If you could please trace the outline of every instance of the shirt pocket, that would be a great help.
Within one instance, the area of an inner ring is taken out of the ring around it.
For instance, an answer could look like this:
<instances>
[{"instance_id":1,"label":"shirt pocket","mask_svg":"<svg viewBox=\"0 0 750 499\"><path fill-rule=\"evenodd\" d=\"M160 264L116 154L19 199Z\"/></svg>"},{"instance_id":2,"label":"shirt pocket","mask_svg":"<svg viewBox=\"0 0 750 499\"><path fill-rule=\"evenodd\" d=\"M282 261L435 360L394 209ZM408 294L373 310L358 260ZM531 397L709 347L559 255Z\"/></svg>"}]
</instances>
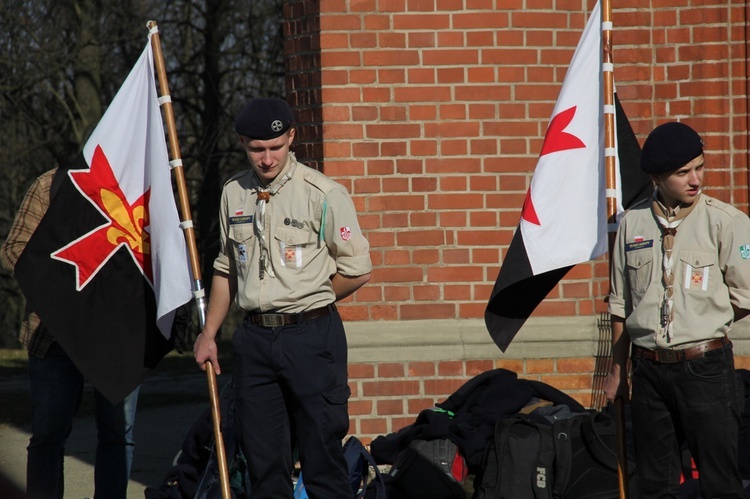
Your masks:
<instances>
[{"instance_id":1,"label":"shirt pocket","mask_svg":"<svg viewBox=\"0 0 750 499\"><path fill-rule=\"evenodd\" d=\"M277 226L274 235L275 243L272 250L275 254L273 256L276 263L282 267L294 269L300 269L306 266L313 256L315 245L317 241L316 234L305 226L302 228L293 228L285 226Z\"/></svg>"},{"instance_id":2,"label":"shirt pocket","mask_svg":"<svg viewBox=\"0 0 750 499\"><path fill-rule=\"evenodd\" d=\"M230 246L230 250L234 258L238 265L243 266L247 264L253 247L252 240L254 235L252 223L242 223L242 224L229 225L228 242Z\"/></svg>"},{"instance_id":3,"label":"shirt pocket","mask_svg":"<svg viewBox=\"0 0 750 499\"><path fill-rule=\"evenodd\" d=\"M685 291L689 293L704 293L716 289L716 281L720 276L715 254L711 252L702 250L682 250L680 253L680 274L675 276L675 280L681 279L680 283Z\"/></svg>"},{"instance_id":4,"label":"shirt pocket","mask_svg":"<svg viewBox=\"0 0 750 499\"><path fill-rule=\"evenodd\" d=\"M648 287L652 279L653 257L653 253L651 248L647 248L640 250L632 251L626 253L626 262L628 278L631 291L640 295L644 293Z\"/></svg>"}]
</instances>

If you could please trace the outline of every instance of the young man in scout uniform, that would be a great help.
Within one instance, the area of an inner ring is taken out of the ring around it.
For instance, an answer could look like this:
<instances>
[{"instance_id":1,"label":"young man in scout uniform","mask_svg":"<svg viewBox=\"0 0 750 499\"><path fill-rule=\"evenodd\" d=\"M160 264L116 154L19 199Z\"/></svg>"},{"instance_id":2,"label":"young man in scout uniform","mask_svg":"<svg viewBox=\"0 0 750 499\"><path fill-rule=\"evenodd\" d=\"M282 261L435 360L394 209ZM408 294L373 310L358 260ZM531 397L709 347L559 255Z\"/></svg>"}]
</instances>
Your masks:
<instances>
[{"instance_id":1,"label":"young man in scout uniform","mask_svg":"<svg viewBox=\"0 0 750 499\"><path fill-rule=\"evenodd\" d=\"M233 336L234 361L233 379L238 428L242 450L248 460L252 498L292 498L293 446L297 444L308 496L313 499L350 498L352 493L340 444L349 427L347 401L350 394L347 373L347 346L343 324L333 302L347 297L369 280L371 265L368 243L360 230L354 205L345 187L297 161L290 148L294 140L293 112L284 100L255 98L247 103L236 117L236 130L252 167L234 176L224 186L220 210L220 254L216 260L206 323L194 346L195 359L202 368L208 360L220 374L215 336L233 300L247 314Z\"/></svg>"},{"instance_id":2,"label":"young man in scout uniform","mask_svg":"<svg viewBox=\"0 0 750 499\"><path fill-rule=\"evenodd\" d=\"M620 223L613 256L609 308L613 323L614 368L606 387L607 399L628 398L627 362L629 353L632 363L632 409L640 499L678 496L681 442L686 442L698 467L703 498L742 498L742 483L738 469L737 447L741 408L742 388L735 375L732 346L727 336L733 322L746 316L750 307L750 219L737 209L700 192L704 174L703 141L693 129L683 123L671 122L655 127L644 144L640 167L655 182L654 196L627 212Z\"/></svg>"}]
</instances>

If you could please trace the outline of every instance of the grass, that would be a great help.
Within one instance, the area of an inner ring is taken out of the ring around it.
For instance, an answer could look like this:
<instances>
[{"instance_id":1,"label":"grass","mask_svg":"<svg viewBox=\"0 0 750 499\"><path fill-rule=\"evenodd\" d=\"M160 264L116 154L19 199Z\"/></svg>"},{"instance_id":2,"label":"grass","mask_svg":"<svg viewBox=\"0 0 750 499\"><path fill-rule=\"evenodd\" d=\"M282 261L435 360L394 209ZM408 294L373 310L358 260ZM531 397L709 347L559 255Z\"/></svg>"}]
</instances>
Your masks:
<instances>
[{"instance_id":1,"label":"grass","mask_svg":"<svg viewBox=\"0 0 750 499\"><path fill-rule=\"evenodd\" d=\"M21 382L16 390L2 391L0 409L0 424L24 425L30 421L29 399L27 371L28 357L25 349L0 349L0 381L11 378L20 378ZM159 407L208 401L208 390L202 393L182 393L178 392L158 393L140 393L138 401L138 408ZM159 364L155 372L161 374L167 373L176 376L183 374L195 374L199 372L191 351L189 350L181 354L175 351L170 352ZM224 373L230 373L232 362L232 346L230 341L219 341L219 348L220 355L219 360ZM90 393L84 393L77 415L80 417L93 415L93 398Z\"/></svg>"},{"instance_id":2,"label":"grass","mask_svg":"<svg viewBox=\"0 0 750 499\"><path fill-rule=\"evenodd\" d=\"M22 375L26 373L27 369L27 354L25 349L0 349L0 380L6 378L18 375Z\"/></svg>"}]
</instances>

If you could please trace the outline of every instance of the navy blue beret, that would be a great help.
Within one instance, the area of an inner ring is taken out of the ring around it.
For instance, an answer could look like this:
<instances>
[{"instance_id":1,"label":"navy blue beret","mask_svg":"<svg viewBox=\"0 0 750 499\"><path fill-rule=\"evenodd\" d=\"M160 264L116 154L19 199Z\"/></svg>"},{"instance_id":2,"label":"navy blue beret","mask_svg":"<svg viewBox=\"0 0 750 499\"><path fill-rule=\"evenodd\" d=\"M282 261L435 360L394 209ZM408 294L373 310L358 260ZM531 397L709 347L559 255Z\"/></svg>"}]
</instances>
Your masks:
<instances>
[{"instance_id":1,"label":"navy blue beret","mask_svg":"<svg viewBox=\"0 0 750 499\"><path fill-rule=\"evenodd\" d=\"M238 134L256 140L269 140L280 136L290 128L294 120L294 113L286 101L276 98L254 98L246 103L235 118L235 128Z\"/></svg>"},{"instance_id":2,"label":"navy blue beret","mask_svg":"<svg viewBox=\"0 0 750 499\"><path fill-rule=\"evenodd\" d=\"M641 168L644 173L651 174L660 174L670 172L682 167L703 153L703 142L697 132L687 125L679 122L669 122L658 126L648 135L643 147L641 157Z\"/></svg>"}]
</instances>

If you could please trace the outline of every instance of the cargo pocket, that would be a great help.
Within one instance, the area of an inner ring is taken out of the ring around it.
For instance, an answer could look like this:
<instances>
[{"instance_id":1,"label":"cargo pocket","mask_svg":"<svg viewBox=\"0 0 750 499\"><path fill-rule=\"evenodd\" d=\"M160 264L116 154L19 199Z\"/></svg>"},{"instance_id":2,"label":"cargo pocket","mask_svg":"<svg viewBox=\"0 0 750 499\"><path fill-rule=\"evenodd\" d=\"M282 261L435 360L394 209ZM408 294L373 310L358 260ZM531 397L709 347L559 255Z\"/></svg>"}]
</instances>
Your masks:
<instances>
[{"instance_id":1,"label":"cargo pocket","mask_svg":"<svg viewBox=\"0 0 750 499\"><path fill-rule=\"evenodd\" d=\"M346 385L337 386L331 389L324 391L323 395L327 401L329 403L333 405L341 405L346 404L351 394L351 390L347 383Z\"/></svg>"},{"instance_id":2,"label":"cargo pocket","mask_svg":"<svg viewBox=\"0 0 750 499\"><path fill-rule=\"evenodd\" d=\"M341 438L345 436L349 428L349 420L347 403L351 393L348 384L339 385L323 392L323 396L329 409L325 412L328 414L327 423L331 425L330 431Z\"/></svg>"}]
</instances>

